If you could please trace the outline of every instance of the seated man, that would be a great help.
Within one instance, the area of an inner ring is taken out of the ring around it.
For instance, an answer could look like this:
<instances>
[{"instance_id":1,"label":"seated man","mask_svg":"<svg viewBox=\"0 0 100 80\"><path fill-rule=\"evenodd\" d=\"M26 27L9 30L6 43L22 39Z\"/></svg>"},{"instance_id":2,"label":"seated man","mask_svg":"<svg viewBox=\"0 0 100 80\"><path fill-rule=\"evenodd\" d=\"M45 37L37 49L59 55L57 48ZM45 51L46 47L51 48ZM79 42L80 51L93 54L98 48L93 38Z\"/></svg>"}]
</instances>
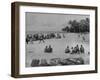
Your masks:
<instances>
[{"instance_id":1,"label":"seated man","mask_svg":"<svg viewBox=\"0 0 100 80\"><path fill-rule=\"evenodd\" d=\"M73 52L76 53L77 53L77 47L74 47Z\"/></svg>"},{"instance_id":2,"label":"seated man","mask_svg":"<svg viewBox=\"0 0 100 80\"><path fill-rule=\"evenodd\" d=\"M65 48L65 53L70 53L70 50L68 45L66 49Z\"/></svg>"},{"instance_id":3,"label":"seated man","mask_svg":"<svg viewBox=\"0 0 100 80\"><path fill-rule=\"evenodd\" d=\"M48 52L48 46L46 46L44 52Z\"/></svg>"},{"instance_id":4,"label":"seated man","mask_svg":"<svg viewBox=\"0 0 100 80\"><path fill-rule=\"evenodd\" d=\"M79 46L77 44L76 49L76 53L79 53Z\"/></svg>"},{"instance_id":5,"label":"seated man","mask_svg":"<svg viewBox=\"0 0 100 80\"><path fill-rule=\"evenodd\" d=\"M80 51L82 53L86 52L84 50L84 48L81 44Z\"/></svg>"},{"instance_id":6,"label":"seated man","mask_svg":"<svg viewBox=\"0 0 100 80\"><path fill-rule=\"evenodd\" d=\"M74 50L72 46L71 50L71 54L74 54Z\"/></svg>"}]
</instances>

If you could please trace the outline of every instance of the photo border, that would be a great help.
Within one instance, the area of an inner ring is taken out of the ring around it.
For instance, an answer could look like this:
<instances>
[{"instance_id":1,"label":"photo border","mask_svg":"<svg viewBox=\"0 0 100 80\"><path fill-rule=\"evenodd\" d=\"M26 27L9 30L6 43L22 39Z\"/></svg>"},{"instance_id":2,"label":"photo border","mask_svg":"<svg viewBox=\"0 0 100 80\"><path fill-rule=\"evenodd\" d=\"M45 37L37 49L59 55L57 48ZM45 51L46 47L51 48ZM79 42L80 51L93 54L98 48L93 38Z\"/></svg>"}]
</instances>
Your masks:
<instances>
[{"instance_id":1,"label":"photo border","mask_svg":"<svg viewBox=\"0 0 100 80\"><path fill-rule=\"evenodd\" d=\"M21 2L13 2L11 5L11 11L12 9L11 13L11 17L12 15L11 20L11 27L12 25L11 30L11 76L17 78L30 77L34 77L49 76L53 76L64 75L79 74L93 73L97 73L97 49L98 51L97 43L98 45L97 40L97 7L95 6L87 6L73 5L69 5L55 4L51 4L37 3ZM64 8L68 8L79 9L83 9L94 10L95 12L95 70L83 71L67 72L57 72L51 73L35 74L25 74L21 75L19 74L20 70L20 69L19 65L20 67L19 61L20 63L19 53L20 55L19 50L20 50L19 47L20 43L19 45L20 40L19 42L20 38L19 40L20 31L19 28L20 30L19 26L20 22L19 18L20 14L19 15L20 9L19 11L20 7L21 6L34 6L45 7L49 7Z\"/></svg>"}]
</instances>

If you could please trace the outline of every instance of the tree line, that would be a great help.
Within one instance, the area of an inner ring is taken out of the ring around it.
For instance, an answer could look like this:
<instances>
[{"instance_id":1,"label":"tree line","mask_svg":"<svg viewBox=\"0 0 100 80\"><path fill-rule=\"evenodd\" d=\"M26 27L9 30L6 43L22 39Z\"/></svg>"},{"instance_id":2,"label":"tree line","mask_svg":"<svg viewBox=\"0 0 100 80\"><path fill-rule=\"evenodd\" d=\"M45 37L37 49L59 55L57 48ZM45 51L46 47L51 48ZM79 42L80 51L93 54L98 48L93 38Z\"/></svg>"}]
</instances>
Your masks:
<instances>
[{"instance_id":1,"label":"tree line","mask_svg":"<svg viewBox=\"0 0 100 80\"><path fill-rule=\"evenodd\" d=\"M89 22L90 22L89 18L85 18L87 19L82 19L79 21L75 20L71 20L67 23L70 25L65 27L61 29L63 30L61 31L68 32L81 33L85 32L89 32L90 28L88 27L90 26Z\"/></svg>"}]
</instances>

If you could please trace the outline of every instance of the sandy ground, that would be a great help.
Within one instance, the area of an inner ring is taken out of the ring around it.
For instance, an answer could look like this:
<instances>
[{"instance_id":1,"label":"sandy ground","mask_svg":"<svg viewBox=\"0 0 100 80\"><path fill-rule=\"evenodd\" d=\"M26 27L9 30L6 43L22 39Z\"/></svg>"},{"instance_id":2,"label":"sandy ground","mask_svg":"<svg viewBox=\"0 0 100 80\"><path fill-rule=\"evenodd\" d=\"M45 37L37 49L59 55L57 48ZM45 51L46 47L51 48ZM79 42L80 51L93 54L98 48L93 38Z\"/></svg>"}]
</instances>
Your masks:
<instances>
[{"instance_id":1,"label":"sandy ground","mask_svg":"<svg viewBox=\"0 0 100 80\"><path fill-rule=\"evenodd\" d=\"M82 34L79 38L79 34L75 33L64 33L65 37L66 38L56 39L49 39L45 40L45 43L41 42L40 44L39 41L35 41L33 44L29 44L27 45L26 43L26 67L30 67L31 61L32 63L32 59L46 59L48 61L53 58L61 58L65 59L68 58L77 58L82 57L84 60L85 64L89 64L89 57L88 53L90 49L88 48L90 48L89 43L89 33L87 34ZM76 46L78 44L80 47L81 43L85 49L85 53L83 54L65 54L65 49L68 45L69 47L70 48ZM44 49L46 45L47 47L47 45L51 45L51 46L53 49L53 53L44 53ZM85 42L82 37L84 36L85 38ZM60 33L61 35L63 34L61 33Z\"/></svg>"}]
</instances>

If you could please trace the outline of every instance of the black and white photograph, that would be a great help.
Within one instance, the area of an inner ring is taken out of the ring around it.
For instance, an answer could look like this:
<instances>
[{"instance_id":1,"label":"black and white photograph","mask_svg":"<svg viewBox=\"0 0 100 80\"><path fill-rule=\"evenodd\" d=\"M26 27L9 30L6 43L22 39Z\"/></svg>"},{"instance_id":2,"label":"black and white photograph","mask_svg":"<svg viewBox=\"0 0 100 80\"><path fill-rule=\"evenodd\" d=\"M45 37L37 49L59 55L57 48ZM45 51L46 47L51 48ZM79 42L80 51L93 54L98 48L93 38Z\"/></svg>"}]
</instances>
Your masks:
<instances>
[{"instance_id":1,"label":"black and white photograph","mask_svg":"<svg viewBox=\"0 0 100 80\"><path fill-rule=\"evenodd\" d=\"M14 2L16 3L12 3L12 57L11 55L12 61L12 76L15 77L31 77L48 76L63 75L78 74L93 73L97 73L97 7L93 6L86 6L57 4L52 4L36 3L18 2Z\"/></svg>"},{"instance_id":2,"label":"black and white photograph","mask_svg":"<svg viewBox=\"0 0 100 80\"><path fill-rule=\"evenodd\" d=\"M76 14L66 14L46 13L42 13L26 12L25 15L26 20L25 23L26 30L25 35L26 33L25 42L25 50L26 48L25 55L25 66L28 67L35 67L52 66L61 66L78 65L86 65L90 64L90 28L90 15Z\"/></svg>"}]
</instances>

